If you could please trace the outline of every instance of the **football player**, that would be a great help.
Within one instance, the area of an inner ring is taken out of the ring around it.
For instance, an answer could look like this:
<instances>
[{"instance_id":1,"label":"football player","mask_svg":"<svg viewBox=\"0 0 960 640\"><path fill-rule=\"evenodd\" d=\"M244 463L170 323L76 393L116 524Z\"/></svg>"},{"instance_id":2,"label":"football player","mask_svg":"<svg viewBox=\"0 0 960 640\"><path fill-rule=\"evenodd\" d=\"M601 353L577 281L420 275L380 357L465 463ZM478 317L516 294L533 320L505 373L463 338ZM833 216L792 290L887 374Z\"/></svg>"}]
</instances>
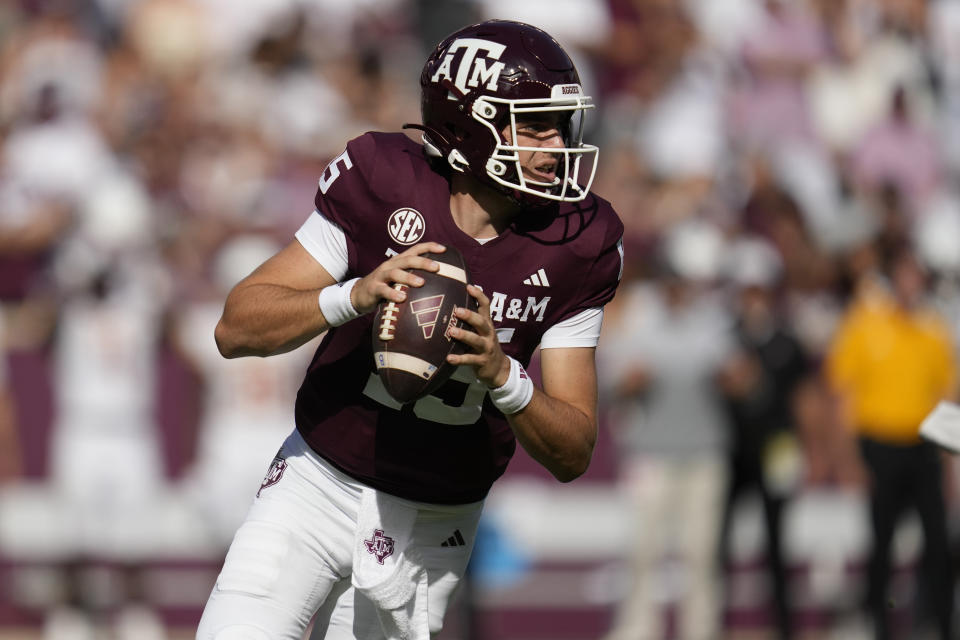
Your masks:
<instances>
[{"instance_id":1,"label":"football player","mask_svg":"<svg viewBox=\"0 0 960 640\"><path fill-rule=\"evenodd\" d=\"M421 78L422 144L401 133L368 133L351 141L320 176L315 209L291 242L233 288L214 335L224 357L266 356L294 349L326 330L295 401L296 427L275 457L244 523L237 531L199 625L198 639L300 638L315 615L314 638L428 638L440 631L445 610L467 566L484 498L511 458L516 442L563 483L585 472L597 437L595 352L605 303L613 297L622 269L622 224L609 203L590 193L598 149L582 141L584 114L593 106L566 51L544 31L521 22L489 21L458 30L440 43L426 61ZM447 358L458 370L438 392L402 406L387 393L374 368L371 337L372 313L380 302L414 299L423 279L408 270L437 271L438 264L423 254L455 246L467 261L479 310L456 310L472 330L451 331L469 350ZM539 345L543 388L536 388L524 368Z\"/></svg>"}]
</instances>

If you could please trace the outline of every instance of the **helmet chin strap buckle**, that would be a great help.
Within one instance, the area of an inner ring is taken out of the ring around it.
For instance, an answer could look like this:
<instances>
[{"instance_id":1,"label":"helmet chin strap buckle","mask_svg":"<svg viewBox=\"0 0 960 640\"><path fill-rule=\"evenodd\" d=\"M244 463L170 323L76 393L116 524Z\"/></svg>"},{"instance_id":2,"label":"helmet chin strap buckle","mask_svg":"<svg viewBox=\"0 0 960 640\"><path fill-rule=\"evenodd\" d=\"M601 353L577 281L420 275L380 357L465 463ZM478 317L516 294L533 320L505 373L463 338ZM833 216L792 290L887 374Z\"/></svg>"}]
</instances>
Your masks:
<instances>
[{"instance_id":1,"label":"helmet chin strap buckle","mask_svg":"<svg viewBox=\"0 0 960 640\"><path fill-rule=\"evenodd\" d=\"M469 167L469 163L463 154L457 149L452 149L447 157L447 161L454 170L462 173L466 172Z\"/></svg>"}]
</instances>

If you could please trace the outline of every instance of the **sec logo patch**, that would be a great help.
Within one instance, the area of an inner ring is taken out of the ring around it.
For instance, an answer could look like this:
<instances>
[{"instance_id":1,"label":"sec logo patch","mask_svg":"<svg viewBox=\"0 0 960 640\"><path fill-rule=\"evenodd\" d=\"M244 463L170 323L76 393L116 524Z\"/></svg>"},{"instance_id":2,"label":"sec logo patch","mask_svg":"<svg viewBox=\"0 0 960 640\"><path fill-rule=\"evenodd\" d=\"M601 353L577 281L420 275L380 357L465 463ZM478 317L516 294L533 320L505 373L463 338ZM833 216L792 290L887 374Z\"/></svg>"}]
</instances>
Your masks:
<instances>
[{"instance_id":1,"label":"sec logo patch","mask_svg":"<svg viewBox=\"0 0 960 640\"><path fill-rule=\"evenodd\" d=\"M392 239L396 242L402 245L411 245L419 241L423 238L425 231L425 221L421 213L414 209L405 207L399 209L392 213L388 221L388 231Z\"/></svg>"}]
</instances>

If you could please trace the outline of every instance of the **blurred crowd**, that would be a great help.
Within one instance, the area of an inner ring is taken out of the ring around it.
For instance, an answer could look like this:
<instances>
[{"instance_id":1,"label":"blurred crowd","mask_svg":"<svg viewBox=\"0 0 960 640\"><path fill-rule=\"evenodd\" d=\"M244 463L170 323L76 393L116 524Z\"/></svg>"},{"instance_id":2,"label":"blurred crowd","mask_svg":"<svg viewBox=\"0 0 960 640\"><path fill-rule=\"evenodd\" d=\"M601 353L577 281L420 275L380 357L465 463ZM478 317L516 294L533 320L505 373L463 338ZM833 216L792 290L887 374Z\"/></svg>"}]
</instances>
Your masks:
<instances>
[{"instance_id":1,"label":"blurred crowd","mask_svg":"<svg viewBox=\"0 0 960 640\"><path fill-rule=\"evenodd\" d=\"M317 177L350 138L368 130L395 130L419 119L419 70L433 44L463 24L498 16L542 26L569 50L595 103L588 137L601 147L595 191L612 202L626 224L624 281L607 314L599 356L605 436L617 442L619 476L635 497L634 577L611 635L626 639L668 637L652 625L661 556L673 554L687 562L690 586L678 619L680 637L711 638L719 623L716 548L723 548L733 502L747 488L761 493L773 591L771 624L782 639L794 635L782 547L782 513L792 497L808 487L871 493L872 529L879 540L916 496L884 498L876 480L889 452L915 451L918 420L940 399L955 397L960 338L960 0L259 0L237 3L221 0L22 0L0 4L0 353L0 481L15 489L43 484L49 494L23 493L18 502L44 526L0 521L0 544L67 551L75 559L108 553L131 568L127 593L137 595L136 561L163 528L145 511L176 485L184 521L204 531L185 543L224 548L264 470L291 425L292 401L310 348L281 358L224 364L213 346L212 331L228 288L289 239L311 211ZM863 373L891 366L876 350L901 328L926 346L894 364L891 378L907 370L916 390L888 381L881 416L869 414ZM950 541L960 539L960 502L943 479L944 493L925 508L924 532L948 570ZM928 612L934 629L952 615L952 574L930 587L949 600ZM84 598L68 576L59 599L65 612ZM884 584L890 567L871 559L871 583ZM897 329L863 325L889 311ZM73 622L49 616L48 638ZM142 614L131 637L149 637ZM921 486L928 495L942 480L939 474ZM186 426L171 444L169 424ZM883 595L863 595L872 607Z\"/></svg>"}]
</instances>

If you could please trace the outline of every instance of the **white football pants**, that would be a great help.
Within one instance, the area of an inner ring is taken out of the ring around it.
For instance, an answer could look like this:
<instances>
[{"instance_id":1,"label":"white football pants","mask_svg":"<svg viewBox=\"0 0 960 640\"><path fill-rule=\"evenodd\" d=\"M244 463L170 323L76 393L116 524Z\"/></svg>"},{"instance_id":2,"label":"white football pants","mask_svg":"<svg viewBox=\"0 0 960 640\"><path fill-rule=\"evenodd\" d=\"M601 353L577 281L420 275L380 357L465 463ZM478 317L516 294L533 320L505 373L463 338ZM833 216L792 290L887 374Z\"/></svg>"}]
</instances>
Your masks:
<instances>
[{"instance_id":1,"label":"white football pants","mask_svg":"<svg viewBox=\"0 0 960 640\"><path fill-rule=\"evenodd\" d=\"M311 450L296 430L286 440L279 455L286 463L277 479L278 466L274 465L267 477L277 480L261 489L241 527L237 531L202 616L196 636L198 640L301 640L311 620L317 613L312 640L385 640L374 605L350 585L362 484L333 468ZM431 636L439 633L449 603L465 571L472 549L483 503L453 506L405 502L418 508L410 543L422 559L428 582L428 617Z\"/></svg>"}]
</instances>

